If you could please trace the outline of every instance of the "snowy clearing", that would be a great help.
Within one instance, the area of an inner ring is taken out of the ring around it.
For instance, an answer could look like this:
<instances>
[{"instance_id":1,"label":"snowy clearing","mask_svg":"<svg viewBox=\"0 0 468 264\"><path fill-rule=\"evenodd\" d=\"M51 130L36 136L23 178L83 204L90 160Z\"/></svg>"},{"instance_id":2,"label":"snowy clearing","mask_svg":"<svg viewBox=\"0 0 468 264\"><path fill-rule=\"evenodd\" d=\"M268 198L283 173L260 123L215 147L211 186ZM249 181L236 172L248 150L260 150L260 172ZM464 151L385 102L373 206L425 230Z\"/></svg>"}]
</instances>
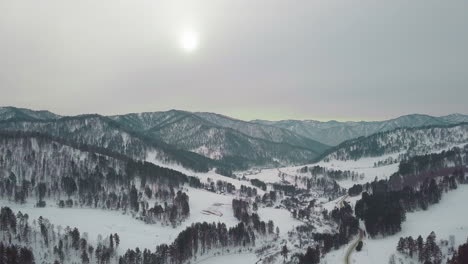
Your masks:
<instances>
[{"instance_id":1,"label":"snowy clearing","mask_svg":"<svg viewBox=\"0 0 468 264\"><path fill-rule=\"evenodd\" d=\"M117 211L82 208L58 208L49 201L47 207L43 208L36 208L32 201L26 204L21 205L3 200L0 200L0 206L7 206L16 211L20 211L29 215L31 220L39 218L41 216L48 219L55 225L76 227L82 232L87 232L91 241L96 242L98 234L106 236L112 233L118 233L121 238L120 252L124 253L128 248L146 248L154 250L157 245L164 243L171 243L183 229L195 222L223 222L229 227L237 224L238 220L233 216L232 203L233 196L221 195L202 190L189 188L188 190L191 213L188 219L179 226L175 228L158 224L150 225ZM222 213L222 217L212 214L207 215L202 212L205 210L217 211Z\"/></svg>"},{"instance_id":2,"label":"snowy clearing","mask_svg":"<svg viewBox=\"0 0 468 264\"><path fill-rule=\"evenodd\" d=\"M258 260L255 254L253 253L243 253L239 254L234 254L219 256L215 256L204 259L201 259L197 261L193 262L193 264L221 264L219 263L226 264L254 264Z\"/></svg>"}]
</instances>

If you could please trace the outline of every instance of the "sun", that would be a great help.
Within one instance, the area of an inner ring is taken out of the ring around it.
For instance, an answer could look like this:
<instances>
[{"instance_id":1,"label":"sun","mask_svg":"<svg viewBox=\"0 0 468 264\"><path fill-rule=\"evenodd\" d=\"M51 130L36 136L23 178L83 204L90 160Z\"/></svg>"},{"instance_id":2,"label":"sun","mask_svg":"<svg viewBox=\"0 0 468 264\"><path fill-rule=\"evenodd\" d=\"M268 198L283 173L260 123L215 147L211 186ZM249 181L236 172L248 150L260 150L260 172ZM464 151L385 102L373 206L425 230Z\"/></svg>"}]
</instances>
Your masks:
<instances>
[{"instance_id":1,"label":"sun","mask_svg":"<svg viewBox=\"0 0 468 264\"><path fill-rule=\"evenodd\" d=\"M199 43L199 38L198 33L192 30L186 30L184 31L183 31L180 37L180 46L183 50L187 52L191 52L195 51L198 47Z\"/></svg>"}]
</instances>

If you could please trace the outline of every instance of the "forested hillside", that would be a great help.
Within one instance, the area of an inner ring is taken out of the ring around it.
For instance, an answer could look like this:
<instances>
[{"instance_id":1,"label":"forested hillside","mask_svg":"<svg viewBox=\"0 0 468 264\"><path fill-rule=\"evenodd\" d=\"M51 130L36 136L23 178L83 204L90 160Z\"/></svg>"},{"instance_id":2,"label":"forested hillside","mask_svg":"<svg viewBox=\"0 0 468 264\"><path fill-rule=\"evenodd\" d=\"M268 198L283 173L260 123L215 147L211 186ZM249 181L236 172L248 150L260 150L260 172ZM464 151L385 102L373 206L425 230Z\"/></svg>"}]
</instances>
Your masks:
<instances>
[{"instance_id":1,"label":"forested hillside","mask_svg":"<svg viewBox=\"0 0 468 264\"><path fill-rule=\"evenodd\" d=\"M180 191L180 187L185 184L197 187L202 186L197 178L189 177L179 172L157 166L151 163L136 161L122 155L105 150L92 147L78 147L72 146L46 136L16 133L1 133L0 138L0 196L4 199L13 200L22 204L28 199L36 199L38 207L44 207L48 201L63 207L87 207L121 211L132 214L148 223L158 222L164 224L177 225L187 217L190 212L187 195Z\"/></svg>"},{"instance_id":2,"label":"forested hillside","mask_svg":"<svg viewBox=\"0 0 468 264\"><path fill-rule=\"evenodd\" d=\"M328 146L281 128L247 122L211 113L194 113L182 111L172 110L170 111L112 116L111 118L123 126L142 133L149 137L154 138L181 149L191 151L216 160L220 160L239 168L247 168L253 166L267 166L283 164L305 163L310 161L325 151Z\"/></svg>"},{"instance_id":3,"label":"forested hillside","mask_svg":"<svg viewBox=\"0 0 468 264\"><path fill-rule=\"evenodd\" d=\"M196 171L207 171L212 167L216 165L222 166L214 161L192 152L180 150L165 143L145 136L136 132L127 130L117 123L108 118L97 115L86 115L74 117L66 117L55 120L46 120L24 121L16 119L0 122L0 130L7 131L37 132L42 134L47 135L75 144L93 146L106 149L118 153L140 160L148 160L162 163L173 164L178 164Z\"/></svg>"},{"instance_id":4,"label":"forested hillside","mask_svg":"<svg viewBox=\"0 0 468 264\"><path fill-rule=\"evenodd\" d=\"M343 161L350 160L356 160L366 157L376 157L391 154L401 154L403 158L444 150L461 144L468 143L468 124L464 123L459 125L447 126L442 126L415 128L403 128L375 134L367 137L363 137L347 141L330 150L323 158L324 161L328 161L339 160Z\"/></svg>"}]
</instances>

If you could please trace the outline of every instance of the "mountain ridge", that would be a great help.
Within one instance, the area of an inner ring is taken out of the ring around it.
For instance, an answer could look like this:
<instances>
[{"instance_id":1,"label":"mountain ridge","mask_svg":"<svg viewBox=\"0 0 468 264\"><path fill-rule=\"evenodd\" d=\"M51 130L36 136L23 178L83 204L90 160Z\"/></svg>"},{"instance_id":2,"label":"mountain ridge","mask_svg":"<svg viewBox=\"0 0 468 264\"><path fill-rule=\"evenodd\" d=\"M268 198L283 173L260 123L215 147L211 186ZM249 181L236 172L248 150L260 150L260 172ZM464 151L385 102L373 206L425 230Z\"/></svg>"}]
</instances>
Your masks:
<instances>
[{"instance_id":1,"label":"mountain ridge","mask_svg":"<svg viewBox=\"0 0 468 264\"><path fill-rule=\"evenodd\" d=\"M468 122L468 115L457 113L438 117L424 114L411 114L398 117L393 119L378 121L351 121L341 122L333 120L329 121L301 120L285 120L275 121L255 120L252 122L264 123L285 128L328 145L335 146L347 140L364 136L368 136L378 132L382 132L387 131L401 127L419 127L431 125L450 125L458 123Z\"/></svg>"},{"instance_id":2,"label":"mountain ridge","mask_svg":"<svg viewBox=\"0 0 468 264\"><path fill-rule=\"evenodd\" d=\"M300 121L296 120L270 121L246 121L215 113L205 112L193 112L175 109L164 111L110 115L88 114L73 116L61 116L45 110L38 111L13 107L0 107L0 130L38 132L61 137L81 143L107 148L134 158L144 160L148 159L150 154L167 162L174 162L191 169L204 171L218 167L236 170L254 167L268 167L282 165L302 165L318 159L336 149L312 138L321 138L321 133L325 133L327 137L321 139L325 141L332 139L338 141L346 138L355 139L401 128L410 127L445 126L468 121L468 116L460 114L453 114L437 117L421 114L413 114L382 121L353 121L341 122L332 120L326 122L311 120Z\"/></svg>"},{"instance_id":3,"label":"mountain ridge","mask_svg":"<svg viewBox=\"0 0 468 264\"><path fill-rule=\"evenodd\" d=\"M355 160L366 157L377 157L383 155L400 153L401 151L404 158L435 152L461 144L468 144L468 122L449 125L435 125L420 127L403 127L392 130L380 132L367 136L363 136L343 142L337 146L330 149L323 153L317 160Z\"/></svg>"}]
</instances>

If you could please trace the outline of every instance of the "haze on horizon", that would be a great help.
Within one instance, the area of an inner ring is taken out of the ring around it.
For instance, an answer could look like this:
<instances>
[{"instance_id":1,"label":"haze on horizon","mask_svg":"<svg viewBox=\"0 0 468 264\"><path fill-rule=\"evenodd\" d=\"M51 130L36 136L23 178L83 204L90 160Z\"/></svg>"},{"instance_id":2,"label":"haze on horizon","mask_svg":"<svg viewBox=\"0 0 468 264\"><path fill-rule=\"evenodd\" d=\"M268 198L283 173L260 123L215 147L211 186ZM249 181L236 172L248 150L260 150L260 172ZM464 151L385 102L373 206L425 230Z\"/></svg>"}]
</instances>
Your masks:
<instances>
[{"instance_id":1,"label":"haze on horizon","mask_svg":"<svg viewBox=\"0 0 468 264\"><path fill-rule=\"evenodd\" d=\"M49 110L62 115L73 115L86 113L117 114L175 109L214 112L246 120L256 119L381 120L412 113L430 114L438 116L453 113L467 114L468 82L468 36L467 1L399 0L382 2L370 1L303 1L292 4L287 1L208 0L120 1L76 1L42 0L14 1L0 0L0 105Z\"/></svg>"}]
</instances>

